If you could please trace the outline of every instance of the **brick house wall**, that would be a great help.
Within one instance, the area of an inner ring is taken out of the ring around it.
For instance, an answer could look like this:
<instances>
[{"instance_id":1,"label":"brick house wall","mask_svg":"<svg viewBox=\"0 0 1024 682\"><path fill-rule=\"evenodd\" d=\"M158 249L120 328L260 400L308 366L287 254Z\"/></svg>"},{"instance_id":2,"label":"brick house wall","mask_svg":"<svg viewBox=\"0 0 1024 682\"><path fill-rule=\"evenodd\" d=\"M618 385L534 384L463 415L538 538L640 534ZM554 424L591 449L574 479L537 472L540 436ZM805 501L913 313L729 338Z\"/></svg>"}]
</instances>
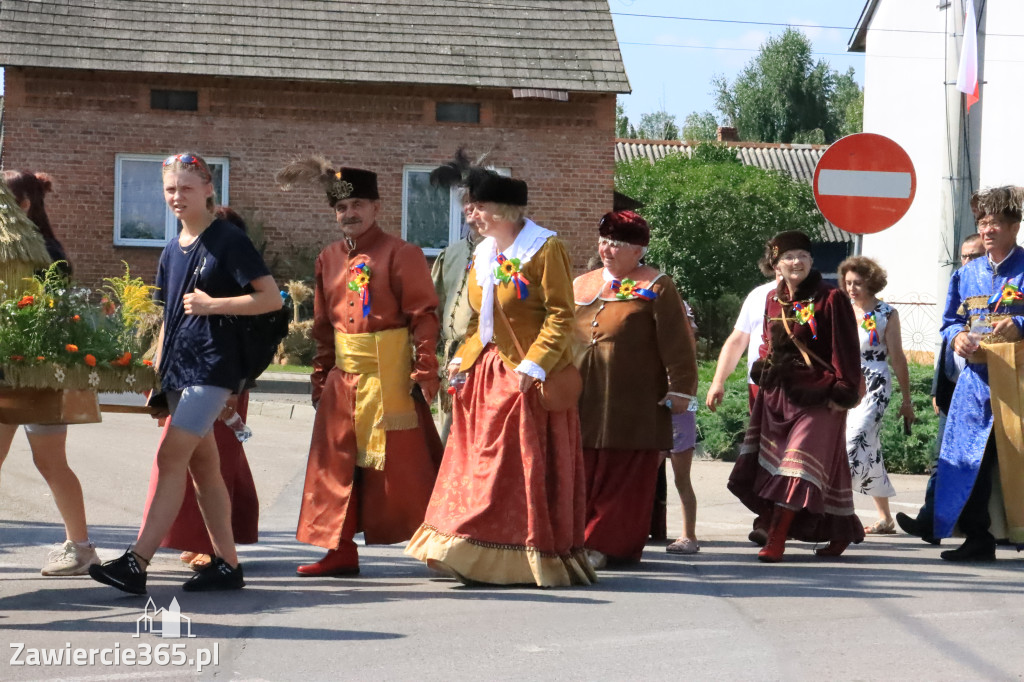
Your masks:
<instances>
[{"instance_id":1,"label":"brick house wall","mask_svg":"<svg viewBox=\"0 0 1024 682\"><path fill-rule=\"evenodd\" d=\"M378 172L382 200L381 225L389 232L401 234L402 167L411 164L436 165L448 160L460 145L474 154L493 148L489 162L530 183L530 217L557 232L567 245L578 271L596 250L597 221L612 205L615 94L570 94L570 102L513 99L509 90L456 87L366 85L11 67L6 70L3 166L51 173L55 188L46 208L82 283L94 284L121 271L121 260L128 262L134 274L153 280L160 248L113 246L115 155L121 153L167 154L184 150L230 158L230 205L262 223L268 241L267 260L272 264L302 245L313 248L338 238L333 213L321 192L312 189L281 192L273 181L274 172L292 158L319 151L337 164L368 168ZM197 90L198 112L150 110L150 88ZM480 102L480 124L437 123L434 109L436 101Z\"/></svg>"}]
</instances>

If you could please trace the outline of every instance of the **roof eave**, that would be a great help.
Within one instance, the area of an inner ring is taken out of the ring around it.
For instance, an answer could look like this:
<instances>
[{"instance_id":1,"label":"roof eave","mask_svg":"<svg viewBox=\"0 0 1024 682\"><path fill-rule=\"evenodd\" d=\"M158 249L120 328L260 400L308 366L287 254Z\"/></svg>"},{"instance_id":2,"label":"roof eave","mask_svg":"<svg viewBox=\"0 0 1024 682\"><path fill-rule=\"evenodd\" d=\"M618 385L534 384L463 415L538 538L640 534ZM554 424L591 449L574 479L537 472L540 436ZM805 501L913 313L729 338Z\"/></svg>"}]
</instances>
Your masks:
<instances>
[{"instance_id":1,"label":"roof eave","mask_svg":"<svg viewBox=\"0 0 1024 682\"><path fill-rule=\"evenodd\" d=\"M858 52L862 53L866 51L866 43L867 33L874 14L881 0L867 0L852 34L848 42L848 52Z\"/></svg>"}]
</instances>

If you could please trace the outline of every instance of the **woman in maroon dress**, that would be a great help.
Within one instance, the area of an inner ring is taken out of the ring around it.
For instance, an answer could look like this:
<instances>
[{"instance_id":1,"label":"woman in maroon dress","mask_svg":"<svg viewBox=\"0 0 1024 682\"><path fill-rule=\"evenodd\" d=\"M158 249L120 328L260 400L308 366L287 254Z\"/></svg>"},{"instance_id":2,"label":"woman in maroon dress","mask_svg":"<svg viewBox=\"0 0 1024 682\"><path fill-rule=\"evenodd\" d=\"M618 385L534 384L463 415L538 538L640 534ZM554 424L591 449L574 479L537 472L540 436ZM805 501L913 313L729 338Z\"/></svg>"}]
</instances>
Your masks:
<instances>
[{"instance_id":1,"label":"woman in maroon dress","mask_svg":"<svg viewBox=\"0 0 1024 682\"><path fill-rule=\"evenodd\" d=\"M751 374L760 387L752 412L750 424L727 487L760 518L750 539L764 546L757 557L764 562L780 562L787 537L812 542L828 541L828 545L815 551L821 557L839 556L850 543L859 543L864 537L863 526L854 511L850 473L845 446L846 411L859 402L862 383L857 329L848 297L824 282L819 272L812 269L809 238L800 231L778 233L768 244L768 258L783 278L767 298L764 346Z\"/></svg>"}]
</instances>

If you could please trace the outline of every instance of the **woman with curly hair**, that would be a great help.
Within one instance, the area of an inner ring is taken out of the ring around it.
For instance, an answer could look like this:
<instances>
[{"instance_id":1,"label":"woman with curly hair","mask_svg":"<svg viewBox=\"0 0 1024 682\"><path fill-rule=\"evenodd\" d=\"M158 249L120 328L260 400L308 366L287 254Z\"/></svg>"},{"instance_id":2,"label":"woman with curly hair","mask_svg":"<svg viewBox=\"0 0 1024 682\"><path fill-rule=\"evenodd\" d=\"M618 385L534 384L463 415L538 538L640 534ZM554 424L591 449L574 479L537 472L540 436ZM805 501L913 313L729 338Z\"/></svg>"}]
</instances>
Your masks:
<instances>
[{"instance_id":1,"label":"woman with curly hair","mask_svg":"<svg viewBox=\"0 0 1024 682\"><path fill-rule=\"evenodd\" d=\"M864 399L847 414L846 446L854 491L871 496L879 513L879 520L864 529L867 534L895 534L895 523L890 511L888 499L896 494L885 469L879 437L884 413L890 403L891 389L890 363L899 383L902 400L899 412L908 426L915 420L910 394L908 365L902 347L899 314L893 307L876 297L887 284L886 272L872 259L857 255L841 262L838 272L840 283L850 298L858 328L862 372L865 379L867 392Z\"/></svg>"}]
</instances>

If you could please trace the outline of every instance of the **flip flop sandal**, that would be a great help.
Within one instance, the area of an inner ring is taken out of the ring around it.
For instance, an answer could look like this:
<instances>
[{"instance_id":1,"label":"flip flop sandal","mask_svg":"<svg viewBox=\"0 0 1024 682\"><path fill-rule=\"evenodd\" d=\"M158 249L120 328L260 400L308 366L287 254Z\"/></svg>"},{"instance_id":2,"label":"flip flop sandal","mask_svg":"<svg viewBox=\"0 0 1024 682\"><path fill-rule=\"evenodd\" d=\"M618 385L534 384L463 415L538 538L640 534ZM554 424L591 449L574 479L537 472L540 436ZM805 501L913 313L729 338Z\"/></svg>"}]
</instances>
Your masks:
<instances>
[{"instance_id":1,"label":"flip flop sandal","mask_svg":"<svg viewBox=\"0 0 1024 682\"><path fill-rule=\"evenodd\" d=\"M688 555L696 554L700 549L698 542L685 537L681 537L667 546L665 551L673 554Z\"/></svg>"}]
</instances>

